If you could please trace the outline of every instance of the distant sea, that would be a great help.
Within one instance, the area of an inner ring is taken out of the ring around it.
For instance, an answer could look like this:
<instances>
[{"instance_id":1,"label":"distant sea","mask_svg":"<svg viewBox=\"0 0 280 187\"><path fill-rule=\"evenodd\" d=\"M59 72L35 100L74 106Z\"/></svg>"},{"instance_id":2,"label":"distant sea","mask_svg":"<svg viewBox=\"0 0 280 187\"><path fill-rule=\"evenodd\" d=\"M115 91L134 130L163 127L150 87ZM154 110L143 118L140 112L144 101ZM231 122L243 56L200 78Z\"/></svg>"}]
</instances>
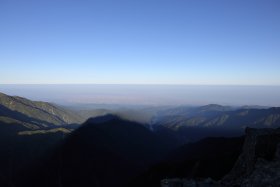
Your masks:
<instances>
[{"instance_id":1,"label":"distant sea","mask_svg":"<svg viewBox=\"0 0 280 187\"><path fill-rule=\"evenodd\" d=\"M280 106L280 86L226 86L192 85L121 85L85 84L63 84L57 85L53 84L41 85L37 84L37 85L26 84L22 85L10 84L0 84L0 92L10 95L15 95L28 98L33 100L46 101L65 105L78 104L113 104L136 105L197 105L216 104L236 106L250 105L271 106Z\"/></svg>"}]
</instances>

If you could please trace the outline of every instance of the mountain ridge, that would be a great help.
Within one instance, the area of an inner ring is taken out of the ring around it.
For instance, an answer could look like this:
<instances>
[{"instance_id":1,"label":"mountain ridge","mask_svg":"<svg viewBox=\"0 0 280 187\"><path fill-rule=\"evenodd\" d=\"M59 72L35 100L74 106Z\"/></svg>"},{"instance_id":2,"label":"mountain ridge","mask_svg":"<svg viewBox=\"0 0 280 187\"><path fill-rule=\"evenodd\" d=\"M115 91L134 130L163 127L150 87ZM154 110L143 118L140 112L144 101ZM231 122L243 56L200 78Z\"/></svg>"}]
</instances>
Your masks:
<instances>
[{"instance_id":1,"label":"mountain ridge","mask_svg":"<svg viewBox=\"0 0 280 187\"><path fill-rule=\"evenodd\" d=\"M22 97L16 96L10 96L0 92L0 116L6 117L6 122L10 118L21 122L22 123L26 123L32 126L36 129L49 127L52 126L58 126L70 124L81 123L83 119L78 115L71 111L70 111L51 103L39 101L32 101Z\"/></svg>"},{"instance_id":2,"label":"mountain ridge","mask_svg":"<svg viewBox=\"0 0 280 187\"><path fill-rule=\"evenodd\" d=\"M40 167L32 171L30 178L25 179L25 186L38 186L39 184L43 186L59 186L58 181L60 180L62 186L98 186L102 187L115 186L122 186L139 173L146 169L152 164L164 157L173 147L169 147L167 140L158 136L157 134L151 131L144 126L138 123L125 120L113 115L107 115L94 119L90 119L73 132L67 136L51 157Z\"/></svg>"}]
</instances>

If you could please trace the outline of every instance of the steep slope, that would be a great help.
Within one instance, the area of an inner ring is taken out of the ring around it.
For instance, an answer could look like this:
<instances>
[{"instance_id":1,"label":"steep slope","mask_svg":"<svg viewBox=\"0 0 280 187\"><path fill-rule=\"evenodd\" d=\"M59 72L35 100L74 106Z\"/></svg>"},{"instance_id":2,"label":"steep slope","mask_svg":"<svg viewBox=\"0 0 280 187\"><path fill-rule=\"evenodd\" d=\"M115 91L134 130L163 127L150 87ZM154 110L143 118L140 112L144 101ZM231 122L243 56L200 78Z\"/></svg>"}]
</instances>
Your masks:
<instances>
[{"instance_id":1,"label":"steep slope","mask_svg":"<svg viewBox=\"0 0 280 187\"><path fill-rule=\"evenodd\" d=\"M222 107L218 105L210 105L212 106L207 106L195 108L192 109L188 108L187 111L183 112L180 110L176 112L174 111L169 115L163 115L163 117L157 119L155 123L153 128L155 129L159 126L163 126L172 130L178 134L186 139L186 141L195 141L205 137L214 136L235 136L242 135L246 127L257 128L275 128L280 127L280 108L276 107L264 109L240 109L232 110Z\"/></svg>"},{"instance_id":2,"label":"steep slope","mask_svg":"<svg viewBox=\"0 0 280 187\"><path fill-rule=\"evenodd\" d=\"M280 126L280 108L276 107L265 109L240 109L234 110L229 107L224 107L217 105L209 105L186 110L183 113L180 108L177 110L175 109L171 112L161 114L164 117L156 119L156 123L169 127L173 129L177 129L183 127L220 127L224 126L228 127L239 128L248 126L253 127L276 127Z\"/></svg>"},{"instance_id":3,"label":"steep slope","mask_svg":"<svg viewBox=\"0 0 280 187\"><path fill-rule=\"evenodd\" d=\"M64 135L64 131L58 131L58 129L55 129L51 132L38 133L37 131L27 131L32 134L23 134L19 135L19 132L26 132L26 127L17 123L16 121L7 124L0 121L0 184L1 187L16 187L16 179L20 171L27 168L31 167L33 164L42 162L42 158L49 154L52 149L54 149L61 140ZM37 135L32 133L37 132Z\"/></svg>"},{"instance_id":4,"label":"steep slope","mask_svg":"<svg viewBox=\"0 0 280 187\"><path fill-rule=\"evenodd\" d=\"M166 178L192 178L211 177L215 179L220 179L230 171L242 150L242 145L245 137L236 137L234 138L207 138L197 142L187 144L171 152L169 156L162 162L153 166L146 172L145 172L129 184L128 186L141 187L141 186L154 187L160 187L160 181Z\"/></svg>"},{"instance_id":5,"label":"steep slope","mask_svg":"<svg viewBox=\"0 0 280 187\"><path fill-rule=\"evenodd\" d=\"M280 126L280 108L278 107L272 107L274 108L262 109L244 109L231 112L221 115L215 118L210 120L203 125L206 126L225 126L229 128L246 128L244 127L261 128L268 127L275 128Z\"/></svg>"},{"instance_id":6,"label":"steep slope","mask_svg":"<svg viewBox=\"0 0 280 187\"><path fill-rule=\"evenodd\" d=\"M83 187L92 186L108 187L111 186L123 186L129 179L145 169L151 164L161 159L172 147L164 140L140 124L123 120L118 117L111 115L107 115L89 120L67 138L62 146L58 148L56 152L46 163L43 167L39 167L35 172L35 176L31 175L30 181L26 182L27 186L85 186Z\"/></svg>"},{"instance_id":7,"label":"steep slope","mask_svg":"<svg viewBox=\"0 0 280 187\"><path fill-rule=\"evenodd\" d=\"M250 186L262 187L260 186L275 186L275 187L280 185L280 172L279 174L280 166L280 129L258 129L246 128L246 138L243 146L243 150L233 168L226 177L225 176L221 182L222 185L230 187L237 186L245 187Z\"/></svg>"},{"instance_id":8,"label":"steep slope","mask_svg":"<svg viewBox=\"0 0 280 187\"><path fill-rule=\"evenodd\" d=\"M279 174L280 166L280 129L272 129L266 128L260 129L246 128L246 133L245 140L243 146L242 151L230 172L218 182L206 177L212 177L210 172L205 178L194 179L196 178L185 178L181 179L177 178L173 178L165 179L161 180L161 185L167 187L171 187L175 185L180 186L197 186L220 187L260 187L267 186L276 187L280 186L280 172Z\"/></svg>"},{"instance_id":9,"label":"steep slope","mask_svg":"<svg viewBox=\"0 0 280 187\"><path fill-rule=\"evenodd\" d=\"M153 119L154 123L163 124L167 126L172 126L177 124L182 125L192 126L196 126L208 119L214 116L217 116L225 112L232 111L235 109L228 106L224 106L213 104L209 104L211 105L207 105L199 107L192 107L184 106L166 109L158 112L158 116L157 114Z\"/></svg>"},{"instance_id":10,"label":"steep slope","mask_svg":"<svg viewBox=\"0 0 280 187\"><path fill-rule=\"evenodd\" d=\"M68 124L79 123L83 120L79 115L55 105L49 103L43 102L33 101L20 97L14 96L10 96L0 93L0 120L7 123L11 123L17 121L17 123L21 124L28 128L33 129L48 127L54 125L61 125Z\"/></svg>"}]
</instances>

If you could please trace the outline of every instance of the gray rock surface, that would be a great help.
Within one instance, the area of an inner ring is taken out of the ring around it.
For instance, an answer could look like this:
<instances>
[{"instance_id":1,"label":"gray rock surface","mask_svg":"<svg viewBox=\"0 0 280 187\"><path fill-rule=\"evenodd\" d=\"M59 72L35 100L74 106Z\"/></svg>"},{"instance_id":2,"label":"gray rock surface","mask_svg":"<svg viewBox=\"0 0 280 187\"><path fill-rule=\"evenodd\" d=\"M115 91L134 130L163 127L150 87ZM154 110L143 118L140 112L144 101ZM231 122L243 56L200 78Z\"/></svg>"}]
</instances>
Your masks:
<instances>
[{"instance_id":1,"label":"gray rock surface","mask_svg":"<svg viewBox=\"0 0 280 187\"><path fill-rule=\"evenodd\" d=\"M246 138L243 146L243 150L231 172L227 175L221 180L221 184L225 186L240 186L244 187L267 186L280 186L280 129L258 129L246 128Z\"/></svg>"},{"instance_id":2,"label":"gray rock surface","mask_svg":"<svg viewBox=\"0 0 280 187\"><path fill-rule=\"evenodd\" d=\"M276 129L261 129L245 128L246 136L245 141L243 146L243 150L231 171L220 181L215 181L209 178L200 180L184 179L166 179L161 181L162 187L173 187L177 186L190 187L280 187L280 128Z\"/></svg>"}]
</instances>

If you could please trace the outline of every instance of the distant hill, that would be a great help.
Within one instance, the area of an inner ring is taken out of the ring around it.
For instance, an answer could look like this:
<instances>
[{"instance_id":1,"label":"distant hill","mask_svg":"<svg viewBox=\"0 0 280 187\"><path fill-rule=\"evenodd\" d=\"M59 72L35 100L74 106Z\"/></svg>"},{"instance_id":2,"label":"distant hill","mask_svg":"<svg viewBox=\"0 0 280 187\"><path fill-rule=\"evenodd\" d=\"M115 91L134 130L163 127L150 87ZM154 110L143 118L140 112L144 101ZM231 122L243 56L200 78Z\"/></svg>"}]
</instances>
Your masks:
<instances>
[{"instance_id":1,"label":"distant hill","mask_svg":"<svg viewBox=\"0 0 280 187\"><path fill-rule=\"evenodd\" d=\"M29 129L37 129L62 125L69 124L81 123L83 118L71 111L50 103L37 101L32 101L21 97L15 96L10 96L0 93L0 121L7 123L14 123L19 124Z\"/></svg>"},{"instance_id":2,"label":"distant hill","mask_svg":"<svg viewBox=\"0 0 280 187\"><path fill-rule=\"evenodd\" d=\"M229 107L224 107L217 105L209 105L196 108L187 108L183 111L182 108L175 108L171 110L168 110L159 115L154 119L155 125L162 125L170 128L175 130L186 127L217 127L224 128L241 129L247 127L263 128L264 127L272 127L272 128L280 126L280 107L274 107L266 109L233 109Z\"/></svg>"},{"instance_id":3,"label":"distant hill","mask_svg":"<svg viewBox=\"0 0 280 187\"><path fill-rule=\"evenodd\" d=\"M170 127L175 128L179 127L180 126L197 126L204 122L210 118L216 116L217 116L226 112L232 111L236 110L233 108L228 106L224 106L213 104L209 104L211 105L207 105L198 107L190 107L186 106L176 107L171 108L158 112L156 116L154 116L153 123L155 124L159 124Z\"/></svg>"},{"instance_id":4,"label":"distant hill","mask_svg":"<svg viewBox=\"0 0 280 187\"><path fill-rule=\"evenodd\" d=\"M223 138L227 136L240 136L246 127L264 128L263 127L275 128L280 126L280 108L259 108L244 107L236 108L214 104L198 107L183 106L179 107L135 108L131 110L127 108L122 108L115 110L93 109L74 111L49 103L29 100L21 97L7 95L0 93L0 186L18 187L29 186L55 187L66 186L70 187L74 186L123 187L127 184L131 186L158 186L160 180L166 177L211 177L215 179L220 179L231 169L239 154L243 143L243 137ZM279 133L274 136L279 143ZM260 144L261 148L267 148L266 144ZM210 136L216 136L211 138L201 139ZM269 135L265 141L270 141Z\"/></svg>"},{"instance_id":5,"label":"distant hill","mask_svg":"<svg viewBox=\"0 0 280 187\"><path fill-rule=\"evenodd\" d=\"M170 108L157 113L154 117L152 127L155 131L164 127L171 130L181 139L186 142L192 141L196 141L203 138L211 136L217 136L215 137L224 136L229 137L242 135L246 127L257 128L275 128L280 127L280 107L264 108L234 108L225 106L215 105L207 105L200 107L184 107Z\"/></svg>"}]
</instances>

